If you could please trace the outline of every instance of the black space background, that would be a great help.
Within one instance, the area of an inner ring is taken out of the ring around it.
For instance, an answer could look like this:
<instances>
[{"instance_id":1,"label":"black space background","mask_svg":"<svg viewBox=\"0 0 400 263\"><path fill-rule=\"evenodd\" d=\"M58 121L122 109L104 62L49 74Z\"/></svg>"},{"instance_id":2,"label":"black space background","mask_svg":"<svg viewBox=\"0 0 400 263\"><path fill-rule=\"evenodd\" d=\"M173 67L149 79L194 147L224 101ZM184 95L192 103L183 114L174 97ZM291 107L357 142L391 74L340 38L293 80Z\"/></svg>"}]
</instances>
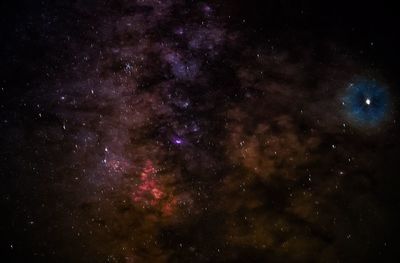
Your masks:
<instances>
[{"instance_id":1,"label":"black space background","mask_svg":"<svg viewBox=\"0 0 400 263\"><path fill-rule=\"evenodd\" d=\"M378 68L380 73L396 86L400 87L400 80L398 72L400 67L400 34L399 29L400 21L399 10L395 2L383 1L292 1L288 0L272 1L232 0L228 1L212 1L218 4L223 13L230 14L239 26L252 30L255 41L262 41L269 38L274 38L288 46L298 44L289 36L293 33L306 34L318 43L327 40L338 43L350 50L355 59L360 60L368 67ZM100 22L95 12L88 12L97 5L112 5L114 1L73 0L67 1L47 0L39 1L26 0L22 1L1 1L0 6L0 88L6 88L7 92L0 91L1 104L0 117L5 119L14 109L18 110L17 99L36 87L39 83L47 78L47 73L59 73L65 71L65 65L69 64L74 51L62 40L67 34L85 46L96 39L90 34L91 26ZM8 219L14 208L4 201L8 197L2 192L13 187L12 170L1 153L0 165L1 177L0 187L2 220L6 220L0 226L2 248L8 249L7 241L9 234ZM398 207L400 195L387 195L388 206ZM396 251L392 251L382 262L394 262ZM393 178L392 187L400 186L400 180ZM82 13L76 14L76 5L84 7ZM399 88L394 88L394 92L399 94ZM394 232L398 229L397 225L392 227ZM245 25L241 24L242 19L246 21ZM399 243L395 239L392 244ZM0 136L6 137L7 133ZM300 42L299 46L305 44Z\"/></svg>"},{"instance_id":2,"label":"black space background","mask_svg":"<svg viewBox=\"0 0 400 263\"><path fill-rule=\"evenodd\" d=\"M234 0L230 1L211 1L219 6L221 13L231 15L232 21L243 27L240 23L245 20L245 27L254 33L254 37L261 41L272 38L278 39L282 45L304 45L289 37L299 33L311 36L314 41L319 42L329 40L340 44L352 51L352 55L357 59L361 59L371 67L379 68L383 75L391 79L396 76L399 68L400 40L398 27L400 23L399 10L395 1L291 1L287 0L271 1ZM56 71L66 65L71 57L69 47L62 40L67 35L86 46L95 39L89 34L92 26L99 22L98 13L94 12L98 7L110 6L115 7L117 1L96 1L92 0L70 1L52 1L48 0L36 1L2 1L0 7L1 47L0 51L1 59L0 72L2 85L13 86L14 90L8 93L6 100L13 96L17 96L27 88L26 83L44 78L49 71ZM77 7L83 9L77 14Z\"/></svg>"}]
</instances>

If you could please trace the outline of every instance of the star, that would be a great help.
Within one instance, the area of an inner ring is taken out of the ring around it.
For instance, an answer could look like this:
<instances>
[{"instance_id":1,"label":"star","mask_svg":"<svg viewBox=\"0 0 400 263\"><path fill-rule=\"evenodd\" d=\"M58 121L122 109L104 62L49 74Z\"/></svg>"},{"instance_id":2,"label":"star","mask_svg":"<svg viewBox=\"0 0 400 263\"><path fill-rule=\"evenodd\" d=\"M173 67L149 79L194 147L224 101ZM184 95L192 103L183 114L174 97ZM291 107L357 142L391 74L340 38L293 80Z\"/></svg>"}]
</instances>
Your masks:
<instances>
[{"instance_id":1,"label":"star","mask_svg":"<svg viewBox=\"0 0 400 263\"><path fill-rule=\"evenodd\" d=\"M344 106L346 118L353 122L356 126L373 128L374 127L378 127L385 120L389 113L390 97L386 87L374 80L366 79L362 79L350 84L345 93L342 105Z\"/></svg>"}]
</instances>

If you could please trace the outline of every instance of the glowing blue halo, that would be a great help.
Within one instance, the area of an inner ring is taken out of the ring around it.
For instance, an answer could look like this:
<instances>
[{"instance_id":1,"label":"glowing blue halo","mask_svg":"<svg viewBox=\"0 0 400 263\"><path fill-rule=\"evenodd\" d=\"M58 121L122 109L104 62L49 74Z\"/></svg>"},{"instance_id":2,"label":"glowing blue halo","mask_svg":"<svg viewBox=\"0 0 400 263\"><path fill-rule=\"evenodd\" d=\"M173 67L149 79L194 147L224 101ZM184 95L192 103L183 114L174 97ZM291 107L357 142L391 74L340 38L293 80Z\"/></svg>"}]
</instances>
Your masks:
<instances>
[{"instance_id":1,"label":"glowing blue halo","mask_svg":"<svg viewBox=\"0 0 400 263\"><path fill-rule=\"evenodd\" d=\"M348 89L346 91L342 101L347 117L356 124L368 127L375 127L384 121L389 111L389 105L390 101L389 94L385 88L375 81L363 79L349 85Z\"/></svg>"}]
</instances>

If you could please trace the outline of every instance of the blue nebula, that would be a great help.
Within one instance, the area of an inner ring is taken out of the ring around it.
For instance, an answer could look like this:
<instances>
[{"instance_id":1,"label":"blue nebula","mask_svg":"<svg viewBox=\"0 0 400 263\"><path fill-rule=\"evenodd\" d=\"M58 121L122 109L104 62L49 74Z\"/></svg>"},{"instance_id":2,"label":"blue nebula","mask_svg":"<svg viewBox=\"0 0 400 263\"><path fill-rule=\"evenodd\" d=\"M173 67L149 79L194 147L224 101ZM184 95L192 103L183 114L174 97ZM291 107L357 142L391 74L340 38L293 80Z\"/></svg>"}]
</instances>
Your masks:
<instances>
[{"instance_id":1,"label":"blue nebula","mask_svg":"<svg viewBox=\"0 0 400 263\"><path fill-rule=\"evenodd\" d=\"M200 64L197 60L188 58L185 58L181 55L177 53L171 53L165 56L165 58L168 64L170 65L172 73L177 79L185 81L192 81L196 78L199 73L200 69Z\"/></svg>"},{"instance_id":2,"label":"blue nebula","mask_svg":"<svg viewBox=\"0 0 400 263\"><path fill-rule=\"evenodd\" d=\"M199 66L197 62L193 61L183 62L179 60L171 63L172 71L173 75L177 78L181 80L193 80L198 75L199 71Z\"/></svg>"},{"instance_id":3,"label":"blue nebula","mask_svg":"<svg viewBox=\"0 0 400 263\"><path fill-rule=\"evenodd\" d=\"M381 86L376 81L368 80L361 80L351 84L347 90L343 99L343 102L348 118L357 124L369 127L373 127L379 125L386 117L389 110L389 95L385 87Z\"/></svg>"}]
</instances>

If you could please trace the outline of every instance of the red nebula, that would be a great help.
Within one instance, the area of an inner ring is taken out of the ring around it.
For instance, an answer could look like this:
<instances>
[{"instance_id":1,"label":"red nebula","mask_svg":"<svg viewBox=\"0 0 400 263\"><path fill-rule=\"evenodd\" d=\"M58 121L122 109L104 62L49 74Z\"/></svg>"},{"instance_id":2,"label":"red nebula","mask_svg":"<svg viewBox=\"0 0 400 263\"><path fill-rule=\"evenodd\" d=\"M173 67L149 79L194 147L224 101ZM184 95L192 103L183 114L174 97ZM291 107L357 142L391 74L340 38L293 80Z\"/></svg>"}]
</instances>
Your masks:
<instances>
[{"instance_id":1,"label":"red nebula","mask_svg":"<svg viewBox=\"0 0 400 263\"><path fill-rule=\"evenodd\" d=\"M157 170L154 166L152 162L148 160L140 175L140 182L137 187L136 191L133 194L133 201L143 207L148 207L156 208L160 210L162 214L167 216L172 215L176 207L176 198L170 193L167 194L164 189L166 188L161 185L160 178L157 177Z\"/></svg>"}]
</instances>

